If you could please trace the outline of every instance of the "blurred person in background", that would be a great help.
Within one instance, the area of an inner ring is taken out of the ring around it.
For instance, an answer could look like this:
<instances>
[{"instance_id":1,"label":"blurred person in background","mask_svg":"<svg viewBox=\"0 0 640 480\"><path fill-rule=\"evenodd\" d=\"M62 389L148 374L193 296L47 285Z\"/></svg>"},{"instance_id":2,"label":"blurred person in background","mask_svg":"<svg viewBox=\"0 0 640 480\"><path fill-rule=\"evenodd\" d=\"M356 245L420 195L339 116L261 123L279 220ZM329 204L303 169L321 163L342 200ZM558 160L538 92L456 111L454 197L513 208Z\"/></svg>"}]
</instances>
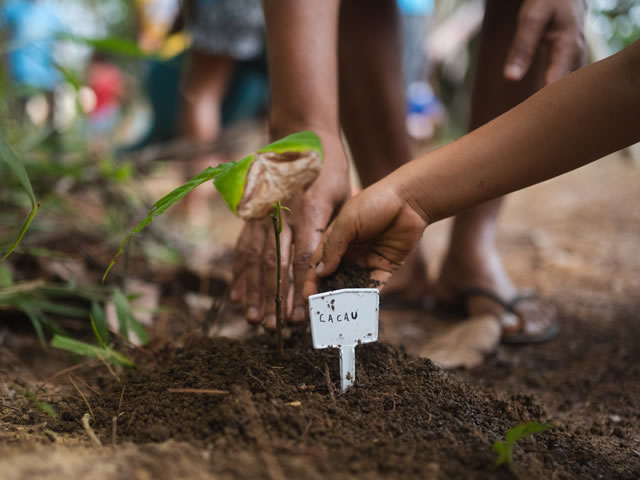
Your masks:
<instances>
[{"instance_id":1,"label":"blurred person in background","mask_svg":"<svg viewBox=\"0 0 640 480\"><path fill-rule=\"evenodd\" d=\"M204 150L210 149L221 133L222 126L260 115L265 110L268 92L266 69L263 14L260 0L191 0L181 6L174 0L139 0L139 10L141 14L139 44L146 51L160 51L164 57L175 55L167 61L151 61L146 85L154 113L153 126L148 136L138 147L152 142L165 141L178 136L192 140ZM181 212L189 215L192 224L204 221L202 209L206 207L208 192L196 191L182 202ZM218 153L185 158L184 177L189 178L206 168L228 160ZM184 35L176 33L183 30Z\"/></svg>"},{"instance_id":2,"label":"blurred person in background","mask_svg":"<svg viewBox=\"0 0 640 480\"><path fill-rule=\"evenodd\" d=\"M9 0L0 7L0 21L9 33L11 48L7 56L8 68L12 80L17 84L27 87L31 92L27 90L26 109L29 117L35 124L41 124L52 120L54 108L54 90L61 80L61 76L55 65L53 53L56 35L63 29L54 3L38 0Z\"/></svg>"},{"instance_id":3,"label":"blurred person in background","mask_svg":"<svg viewBox=\"0 0 640 480\"><path fill-rule=\"evenodd\" d=\"M273 140L299 130L313 129L322 139L325 153L323 171L309 189L287 203L292 212L286 214L282 238L282 267L293 271L291 322L303 322L307 314L303 286L310 258L329 222L349 196L348 168L341 132L345 134L364 188L411 160L411 151L405 124L406 114L398 11L394 0L328 0L321 2L297 0L264 0L271 88L270 133ZM488 0L486 5L473 87L470 126L471 131L519 103L547 83L551 83L582 65L584 0ZM429 283L424 259L414 253L384 291L386 299L421 308L431 296L464 312L466 316L491 314L501 319L503 342L530 343L549 340L557 334L556 312L553 306L516 287L505 272L496 245L496 225L503 200L497 199L457 214L443 267L435 284ZM275 254L269 222L251 221L246 224L237 243L231 299L244 305L246 318L253 323L264 323L267 328L275 327L273 299L275 286L262 280L275 276Z\"/></svg>"},{"instance_id":4,"label":"blurred person in background","mask_svg":"<svg viewBox=\"0 0 640 480\"><path fill-rule=\"evenodd\" d=\"M396 0L400 13L402 33L403 69L406 93L407 112L406 127L411 139L423 142L433 139L437 131L442 127L444 120L444 109L435 94L429 82L431 70L430 62L424 44L431 27L431 22L435 7L434 0Z\"/></svg>"}]
</instances>

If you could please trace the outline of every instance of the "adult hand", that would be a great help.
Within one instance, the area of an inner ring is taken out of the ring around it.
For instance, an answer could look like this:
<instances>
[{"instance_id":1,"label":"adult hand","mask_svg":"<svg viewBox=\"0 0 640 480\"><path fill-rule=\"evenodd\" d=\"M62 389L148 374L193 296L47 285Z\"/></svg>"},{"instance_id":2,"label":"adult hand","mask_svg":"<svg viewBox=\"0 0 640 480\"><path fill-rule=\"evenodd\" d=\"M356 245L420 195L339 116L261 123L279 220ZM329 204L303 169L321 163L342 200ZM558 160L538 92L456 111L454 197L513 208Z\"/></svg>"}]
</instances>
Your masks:
<instances>
[{"instance_id":1,"label":"adult hand","mask_svg":"<svg viewBox=\"0 0 640 480\"><path fill-rule=\"evenodd\" d=\"M295 323L303 322L306 317L306 308L303 293L303 286L312 255L333 215L349 197L349 175L346 157L339 135L318 135L322 138L325 159L320 175L307 190L283 204L291 211L283 210L283 227L280 238L281 254L281 269L283 305L287 305L288 283L290 266L293 274L292 304L290 320ZM248 221L240 235L234 255L232 287L230 297L234 303L243 303L247 320L256 324L264 322L265 328L274 329L276 325L275 311L276 279L277 262L274 231L271 218Z\"/></svg>"},{"instance_id":2,"label":"adult hand","mask_svg":"<svg viewBox=\"0 0 640 480\"><path fill-rule=\"evenodd\" d=\"M545 80L548 85L580 67L584 60L584 34L585 0L525 0L520 9L517 31L509 53L504 71L505 78L515 81L519 81L525 76L540 45L545 42L550 48L550 61L545 73Z\"/></svg>"},{"instance_id":3,"label":"adult hand","mask_svg":"<svg viewBox=\"0 0 640 480\"><path fill-rule=\"evenodd\" d=\"M334 272L343 260L367 267L371 272L371 278L385 284L394 271L398 269L416 246L428 224L427 220L410 203L394 190L393 181L388 177L368 188L347 202L323 237L311 260L313 268L309 269L304 290L305 299L308 295L316 293L320 279Z\"/></svg>"}]
</instances>

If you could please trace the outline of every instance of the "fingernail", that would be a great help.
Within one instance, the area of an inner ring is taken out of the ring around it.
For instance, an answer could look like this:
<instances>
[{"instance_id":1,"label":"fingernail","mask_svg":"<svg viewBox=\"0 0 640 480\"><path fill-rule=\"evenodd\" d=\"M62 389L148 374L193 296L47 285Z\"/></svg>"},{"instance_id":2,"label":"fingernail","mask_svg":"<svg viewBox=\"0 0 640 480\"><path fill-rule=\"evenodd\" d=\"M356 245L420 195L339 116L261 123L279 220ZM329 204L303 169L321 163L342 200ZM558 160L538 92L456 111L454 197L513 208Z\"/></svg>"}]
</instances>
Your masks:
<instances>
[{"instance_id":1,"label":"fingernail","mask_svg":"<svg viewBox=\"0 0 640 480\"><path fill-rule=\"evenodd\" d=\"M247 320L252 321L256 321L258 318L258 309L255 307L249 307L246 312L246 314Z\"/></svg>"},{"instance_id":2,"label":"fingernail","mask_svg":"<svg viewBox=\"0 0 640 480\"><path fill-rule=\"evenodd\" d=\"M520 80L523 74L523 67L517 64L508 64L505 69L505 73L506 77L515 80Z\"/></svg>"},{"instance_id":3,"label":"fingernail","mask_svg":"<svg viewBox=\"0 0 640 480\"><path fill-rule=\"evenodd\" d=\"M265 319L264 326L268 329L275 329L276 327L276 318L275 314L268 314Z\"/></svg>"},{"instance_id":4,"label":"fingernail","mask_svg":"<svg viewBox=\"0 0 640 480\"><path fill-rule=\"evenodd\" d=\"M325 266L323 262L319 262L316 266L316 268L315 269L317 274L322 274L325 268Z\"/></svg>"},{"instance_id":5,"label":"fingernail","mask_svg":"<svg viewBox=\"0 0 640 480\"><path fill-rule=\"evenodd\" d=\"M304 320L305 316L305 310L302 306L297 306L296 308L295 306L292 316L292 321L295 322L301 322Z\"/></svg>"}]
</instances>

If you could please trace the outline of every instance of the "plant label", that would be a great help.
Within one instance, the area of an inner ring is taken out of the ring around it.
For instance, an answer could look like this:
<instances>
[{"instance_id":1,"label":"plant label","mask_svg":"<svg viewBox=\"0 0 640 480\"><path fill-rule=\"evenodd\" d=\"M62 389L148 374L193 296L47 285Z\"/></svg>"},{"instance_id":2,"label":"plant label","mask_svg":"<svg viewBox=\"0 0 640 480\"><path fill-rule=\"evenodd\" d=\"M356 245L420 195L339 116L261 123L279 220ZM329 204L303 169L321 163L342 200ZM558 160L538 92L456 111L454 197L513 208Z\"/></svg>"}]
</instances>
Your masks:
<instances>
[{"instance_id":1,"label":"plant label","mask_svg":"<svg viewBox=\"0 0 640 480\"><path fill-rule=\"evenodd\" d=\"M355 382L355 347L360 344L377 341L378 333L379 291L375 288L355 288L338 290L316 294L309 297L309 304L313 345L315 349L328 348L340 348L340 356L341 388L343 392Z\"/></svg>"}]
</instances>

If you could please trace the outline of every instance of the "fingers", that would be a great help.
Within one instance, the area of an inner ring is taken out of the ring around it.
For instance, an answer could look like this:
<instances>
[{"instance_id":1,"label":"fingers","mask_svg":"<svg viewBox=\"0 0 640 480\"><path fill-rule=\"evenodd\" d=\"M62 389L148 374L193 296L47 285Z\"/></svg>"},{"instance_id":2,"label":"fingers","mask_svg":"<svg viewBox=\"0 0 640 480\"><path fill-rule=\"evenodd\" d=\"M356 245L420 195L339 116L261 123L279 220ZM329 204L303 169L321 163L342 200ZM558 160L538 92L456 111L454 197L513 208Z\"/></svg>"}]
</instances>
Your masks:
<instances>
[{"instance_id":1,"label":"fingers","mask_svg":"<svg viewBox=\"0 0 640 480\"><path fill-rule=\"evenodd\" d=\"M244 299L245 316L250 323L259 323L263 320L264 310L262 276L263 265L262 260L266 237L266 230L262 221L248 221L239 238L234 255L233 274L234 278L231 293L231 300L237 302Z\"/></svg>"},{"instance_id":2,"label":"fingers","mask_svg":"<svg viewBox=\"0 0 640 480\"><path fill-rule=\"evenodd\" d=\"M276 330L276 306L275 301L277 289L277 265L276 242L273 227L266 233L265 246L262 259L263 265L263 288L264 316L264 327L269 330ZM291 240L292 236L290 227L285 223L280 234L280 254L281 282L280 295L282 320L284 321L286 314L286 298L288 290L288 270L291 246Z\"/></svg>"},{"instance_id":3,"label":"fingers","mask_svg":"<svg viewBox=\"0 0 640 480\"><path fill-rule=\"evenodd\" d=\"M311 266L308 270L303 289L303 297L305 298L317 292L317 288L320 278L327 276L334 272L338 267L349 246L356 238L356 233L358 230L357 216L352 213L351 202L348 202L340 213L335 221L327 230L323 236L311 259Z\"/></svg>"},{"instance_id":4,"label":"fingers","mask_svg":"<svg viewBox=\"0 0 640 480\"><path fill-rule=\"evenodd\" d=\"M293 304L290 320L294 323L299 323L304 321L307 315L307 310L304 293L304 286L307 273L312 265L311 261L314 249L320 243L324 230L324 223L319 226L316 222L307 222L296 229L294 237L294 248L295 252L293 262L293 276L294 280L293 291ZM324 219L325 222L329 219Z\"/></svg>"},{"instance_id":5,"label":"fingers","mask_svg":"<svg viewBox=\"0 0 640 480\"><path fill-rule=\"evenodd\" d=\"M552 83L578 68L581 64L583 49L583 40L581 34L577 32L572 32L555 36L552 41L550 64L545 75L545 82L548 84Z\"/></svg>"},{"instance_id":6,"label":"fingers","mask_svg":"<svg viewBox=\"0 0 640 480\"><path fill-rule=\"evenodd\" d=\"M523 6L519 16L517 31L508 55L504 70L504 74L507 79L515 81L521 80L527 72L532 62L546 26L550 20L551 11L546 7L544 2L526 2Z\"/></svg>"}]
</instances>

